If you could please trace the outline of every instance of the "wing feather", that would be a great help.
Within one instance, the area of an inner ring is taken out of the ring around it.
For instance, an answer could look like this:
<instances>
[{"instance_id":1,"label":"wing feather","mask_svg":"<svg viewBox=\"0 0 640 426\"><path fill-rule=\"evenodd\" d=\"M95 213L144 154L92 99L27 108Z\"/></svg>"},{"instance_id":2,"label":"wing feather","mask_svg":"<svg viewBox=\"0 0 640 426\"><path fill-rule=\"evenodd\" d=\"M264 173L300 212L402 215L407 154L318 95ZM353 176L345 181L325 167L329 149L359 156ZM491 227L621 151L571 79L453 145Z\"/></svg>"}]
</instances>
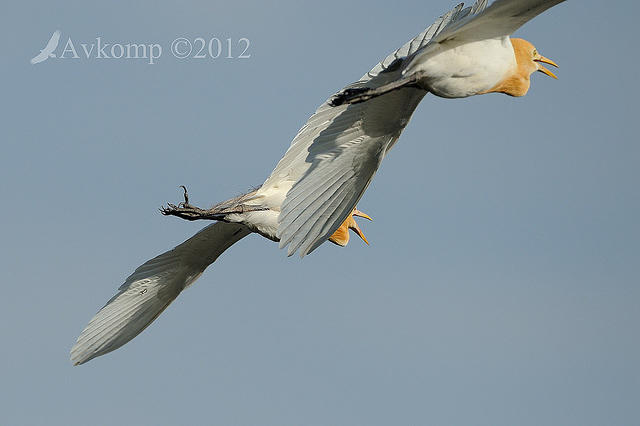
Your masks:
<instances>
[{"instance_id":1,"label":"wing feather","mask_svg":"<svg viewBox=\"0 0 640 426\"><path fill-rule=\"evenodd\" d=\"M352 210L361 197L371 180L369 180L360 191L352 191L346 184L342 185L332 198L326 210L330 214L323 220L317 220L314 224L303 244L300 249L302 255L309 253L314 250L334 233Z\"/></svg>"},{"instance_id":2,"label":"wing feather","mask_svg":"<svg viewBox=\"0 0 640 426\"><path fill-rule=\"evenodd\" d=\"M374 78L383 72L388 70L395 61L401 60L416 53L430 43L434 36L439 33L453 21L461 19L474 9L481 10L486 6L487 0L478 0L473 6L463 9L463 3L459 4L451 10L437 19L433 24L428 27L422 32L389 55L361 78L359 81L364 82Z\"/></svg>"},{"instance_id":3,"label":"wing feather","mask_svg":"<svg viewBox=\"0 0 640 426\"><path fill-rule=\"evenodd\" d=\"M548 9L566 0L496 0L488 7L483 6L475 10L475 4L468 16L457 19L433 39L434 44L452 38L467 42L510 35L527 22Z\"/></svg>"},{"instance_id":4,"label":"wing feather","mask_svg":"<svg viewBox=\"0 0 640 426\"><path fill-rule=\"evenodd\" d=\"M353 209L371 180L385 154L407 124L411 115L426 92L419 89L405 88L365 103L334 108L323 105L303 128L272 174L259 191L267 191L273 186L289 182L291 188L282 204L277 235L282 248L290 243L288 251L289 256L302 247L300 254L304 257L332 234ZM335 215L323 215L335 197L342 197L337 205L344 210ZM315 227L315 222L322 223Z\"/></svg>"},{"instance_id":5,"label":"wing feather","mask_svg":"<svg viewBox=\"0 0 640 426\"><path fill-rule=\"evenodd\" d=\"M284 246L293 240L294 237L298 237L296 241L289 246L289 255L293 254L307 239L315 223L322 224L322 218L326 218L325 213L330 207L330 200L338 196L338 192L345 186L352 176L351 170L347 170L344 174L333 177L327 184L326 188L319 194L313 194L309 199L311 203L305 204L305 210L295 209L298 206L293 206L291 210L292 214L290 219L291 223L290 228L298 231L294 233L284 234L280 245ZM314 215L304 215L304 210L314 211Z\"/></svg>"},{"instance_id":6,"label":"wing feather","mask_svg":"<svg viewBox=\"0 0 640 426\"><path fill-rule=\"evenodd\" d=\"M351 212L369 184L386 152L399 135L425 91L407 88L362 104L350 105L335 126L329 124L316 138L307 150L308 171L291 188L283 204L279 219L278 235L281 247L289 244L288 255L300 250L301 257L308 254L331 235ZM331 210L338 207L337 213Z\"/></svg>"},{"instance_id":7,"label":"wing feather","mask_svg":"<svg viewBox=\"0 0 640 426\"><path fill-rule=\"evenodd\" d=\"M292 198L289 201L292 211L296 212L299 214L292 213L291 221L299 219L301 211L296 209L301 205L306 205L312 208L315 204L320 204L330 197L331 193L337 189L344 182L353 177L353 172L350 168L341 173L337 172L332 175L325 178L319 178L310 183L306 192L299 191L298 193L292 194ZM290 241L280 241L285 245Z\"/></svg>"},{"instance_id":8,"label":"wing feather","mask_svg":"<svg viewBox=\"0 0 640 426\"><path fill-rule=\"evenodd\" d=\"M250 233L249 229L240 224L217 222L204 228L192 237L176 247L148 261L136 269L119 288L119 292L94 316L80 335L71 351L71 360L76 365L84 363L91 359L117 349L135 337L160 315L182 290L195 281L209 265L215 261L227 248Z\"/></svg>"}]
</instances>

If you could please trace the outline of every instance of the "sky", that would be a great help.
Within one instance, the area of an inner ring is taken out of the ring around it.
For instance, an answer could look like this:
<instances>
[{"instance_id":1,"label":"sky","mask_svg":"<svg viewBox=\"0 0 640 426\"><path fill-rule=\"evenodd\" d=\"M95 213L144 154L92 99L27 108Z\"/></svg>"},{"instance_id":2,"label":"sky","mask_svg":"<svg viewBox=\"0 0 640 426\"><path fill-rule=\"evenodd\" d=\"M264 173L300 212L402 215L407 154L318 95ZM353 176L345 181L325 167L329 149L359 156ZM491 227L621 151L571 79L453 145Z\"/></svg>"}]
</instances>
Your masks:
<instances>
[{"instance_id":1,"label":"sky","mask_svg":"<svg viewBox=\"0 0 640 426\"><path fill-rule=\"evenodd\" d=\"M44 2L10 2L0 15L2 150L0 172L2 210L0 328L0 425L164 425L187 424L246 425L634 425L639 423L640 371L638 258L640 254L638 106L637 2L566 1L533 20L516 32L560 65L557 81L536 72L529 95L518 99L496 94L455 100L426 96L357 207L375 220L359 222L371 245L353 238L345 249L326 243L306 258L290 257L273 242L253 234L232 247L139 336L119 350L74 368L68 352L86 323L140 263L180 243L205 225L159 215L160 205L181 200L180 184L188 186L193 204L210 205L262 184L310 114L331 94L356 79L455 5L447 0L390 2L328 0L321 2ZM85 57L81 46L98 43L117 45L141 43L163 47L159 58L113 58L107 47L107 58ZM57 29L62 32L56 57L34 65L30 63ZM176 39L186 39L206 58L176 58L169 48ZM219 58L210 58L198 38L229 48ZM70 38L80 58L62 51Z\"/></svg>"}]
</instances>

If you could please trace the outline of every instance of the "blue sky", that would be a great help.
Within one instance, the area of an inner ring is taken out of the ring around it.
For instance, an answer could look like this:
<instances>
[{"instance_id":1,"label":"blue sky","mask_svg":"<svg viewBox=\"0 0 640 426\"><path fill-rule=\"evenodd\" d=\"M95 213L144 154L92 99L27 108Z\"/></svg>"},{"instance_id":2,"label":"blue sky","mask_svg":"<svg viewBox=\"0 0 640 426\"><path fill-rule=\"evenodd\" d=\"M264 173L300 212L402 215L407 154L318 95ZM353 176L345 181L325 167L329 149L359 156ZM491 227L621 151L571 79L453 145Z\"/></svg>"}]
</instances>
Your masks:
<instances>
[{"instance_id":1,"label":"blue sky","mask_svg":"<svg viewBox=\"0 0 640 426\"><path fill-rule=\"evenodd\" d=\"M637 425L640 376L638 257L640 253L638 145L636 23L640 8L636 2L563 2L517 32L560 65L558 82L537 72L529 94L520 100L497 94L452 101L427 95L358 206L375 219L361 224L371 246L354 239L343 249L327 243L305 259L289 258L271 241L252 235L230 249L148 329L122 349L74 368L67 355L79 332L136 266L183 241L204 225L161 216L157 210L163 203L180 201L179 185L187 185L194 203L207 206L262 183L301 126L323 100L370 69L379 60L423 29L455 4L446 0L396 2L320 2L201 2L164 3L23 2L6 5L0 20L3 77L1 182L3 296L0 300L0 368L3 392L0 423L9 425L164 424L276 425ZM120 59L50 59L34 66L29 63L57 28L75 43L158 43L165 48L157 63ZM249 59L175 59L168 50L175 38L250 39Z\"/></svg>"}]
</instances>

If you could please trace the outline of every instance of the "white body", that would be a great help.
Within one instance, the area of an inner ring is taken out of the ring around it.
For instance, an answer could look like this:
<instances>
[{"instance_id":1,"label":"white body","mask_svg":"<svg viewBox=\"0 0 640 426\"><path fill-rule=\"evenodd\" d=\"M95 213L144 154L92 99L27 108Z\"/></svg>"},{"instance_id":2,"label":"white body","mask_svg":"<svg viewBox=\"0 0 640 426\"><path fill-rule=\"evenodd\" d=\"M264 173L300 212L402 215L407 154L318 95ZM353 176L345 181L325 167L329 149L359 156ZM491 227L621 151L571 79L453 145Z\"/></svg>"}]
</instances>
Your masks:
<instances>
[{"instance_id":1,"label":"white body","mask_svg":"<svg viewBox=\"0 0 640 426\"><path fill-rule=\"evenodd\" d=\"M494 87L508 75L512 73L517 67L514 51L509 36L460 44L452 48L447 45L455 42L445 42L415 57L403 72L404 76L418 72L428 75L419 82L423 88L438 96L448 98L457 98L471 96L486 92Z\"/></svg>"}]
</instances>

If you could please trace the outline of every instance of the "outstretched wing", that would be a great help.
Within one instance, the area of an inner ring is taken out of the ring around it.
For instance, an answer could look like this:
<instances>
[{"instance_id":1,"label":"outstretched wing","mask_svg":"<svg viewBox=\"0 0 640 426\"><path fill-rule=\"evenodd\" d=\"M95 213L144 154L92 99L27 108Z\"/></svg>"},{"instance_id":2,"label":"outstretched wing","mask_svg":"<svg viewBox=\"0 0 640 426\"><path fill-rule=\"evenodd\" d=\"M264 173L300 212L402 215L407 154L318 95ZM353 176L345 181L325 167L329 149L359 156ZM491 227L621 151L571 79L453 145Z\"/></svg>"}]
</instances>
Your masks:
<instances>
[{"instance_id":1,"label":"outstretched wing","mask_svg":"<svg viewBox=\"0 0 640 426\"><path fill-rule=\"evenodd\" d=\"M466 42L510 35L527 22L543 12L566 0L497 0L486 8L482 7L475 13L470 13L462 19L456 20L433 39L434 43L454 38Z\"/></svg>"},{"instance_id":2,"label":"outstretched wing","mask_svg":"<svg viewBox=\"0 0 640 426\"><path fill-rule=\"evenodd\" d=\"M249 229L240 224L217 222L204 228L192 237L176 247L148 261L136 269L126 280L117 293L90 321L78 338L76 343L71 350L71 360L76 365L84 363L91 359L117 349L132 339L145 329L178 295L181 291L196 280L210 264L214 262L226 249L250 233Z\"/></svg>"},{"instance_id":3,"label":"outstretched wing","mask_svg":"<svg viewBox=\"0 0 640 426\"><path fill-rule=\"evenodd\" d=\"M403 60L408 57L423 49L442 33L446 31L457 23L468 20L471 17L475 16L486 8L487 0L478 0L471 6L463 9L464 4L460 3L450 11L440 17L431 25L418 35L388 56L360 79L360 81L367 81L388 69L394 62Z\"/></svg>"},{"instance_id":4,"label":"outstretched wing","mask_svg":"<svg viewBox=\"0 0 640 426\"><path fill-rule=\"evenodd\" d=\"M289 170L279 166L273 174L274 180L296 181L287 194L281 208L277 236L280 240L280 248L289 244L288 255L293 255L299 248L301 257L308 254L330 237L351 212L370 183L384 156L400 135L418 104L426 92L415 88L404 88L361 104L333 107L325 103L314 115L300 133L282 161L288 164Z\"/></svg>"},{"instance_id":5,"label":"outstretched wing","mask_svg":"<svg viewBox=\"0 0 640 426\"><path fill-rule=\"evenodd\" d=\"M277 235L282 247L289 245L287 254L291 255L300 249L300 256L307 255L333 234L351 212L371 181L384 155L397 139L426 91L414 88L403 88L363 103L333 107L326 102L321 105L295 137L289 149L259 191L257 195L284 188L289 189L282 204ZM360 79L345 88L378 87L399 78L405 61L428 44L436 36L453 23L483 9L486 5L486 0L478 0L473 6L463 9L461 4L443 16L417 36L389 55Z\"/></svg>"}]
</instances>

